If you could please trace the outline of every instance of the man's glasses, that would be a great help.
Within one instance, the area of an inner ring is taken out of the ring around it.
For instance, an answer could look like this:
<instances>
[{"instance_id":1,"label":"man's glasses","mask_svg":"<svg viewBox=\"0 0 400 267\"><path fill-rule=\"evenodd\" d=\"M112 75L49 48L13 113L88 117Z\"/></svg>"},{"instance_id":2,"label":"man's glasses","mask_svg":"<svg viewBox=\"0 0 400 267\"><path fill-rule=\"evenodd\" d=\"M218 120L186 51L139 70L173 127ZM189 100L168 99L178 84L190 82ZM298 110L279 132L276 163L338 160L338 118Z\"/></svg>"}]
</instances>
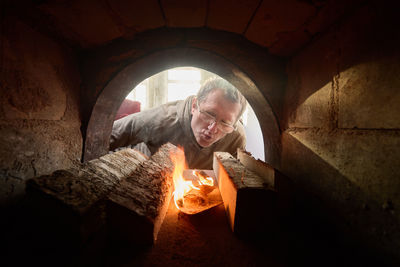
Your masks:
<instances>
[{"instance_id":1,"label":"man's glasses","mask_svg":"<svg viewBox=\"0 0 400 267\"><path fill-rule=\"evenodd\" d=\"M230 133L237 129L237 126L235 125L231 125L222 121L217 121L216 117L208 112L200 109L199 105L196 106L198 106L199 114L199 118L203 121L209 125L216 123L217 127L217 129L224 133Z\"/></svg>"}]
</instances>

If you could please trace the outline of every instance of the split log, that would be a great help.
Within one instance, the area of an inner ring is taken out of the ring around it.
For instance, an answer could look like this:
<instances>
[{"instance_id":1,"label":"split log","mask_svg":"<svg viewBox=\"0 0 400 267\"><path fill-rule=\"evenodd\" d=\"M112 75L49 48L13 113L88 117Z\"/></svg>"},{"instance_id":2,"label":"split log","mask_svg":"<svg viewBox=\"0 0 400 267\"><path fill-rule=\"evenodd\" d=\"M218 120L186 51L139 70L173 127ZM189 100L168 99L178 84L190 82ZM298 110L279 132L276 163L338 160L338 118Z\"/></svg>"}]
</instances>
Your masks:
<instances>
[{"instance_id":1,"label":"split log","mask_svg":"<svg viewBox=\"0 0 400 267\"><path fill-rule=\"evenodd\" d=\"M172 174L174 166L169 154L176 152L178 148L169 143L162 146L149 160L144 162L137 168L135 172L121 182L109 195L107 199L107 224L112 238L119 241L126 241L130 243L151 244L156 241L159 230L167 211L173 191L173 181Z\"/></svg>"},{"instance_id":2,"label":"split log","mask_svg":"<svg viewBox=\"0 0 400 267\"><path fill-rule=\"evenodd\" d=\"M237 157L240 163L241 163L249 170L255 173L262 178L268 187L273 188L275 187L275 173L274 168L267 163L260 160L257 160L253 157L252 157L250 153L239 148L238 147L237 153Z\"/></svg>"},{"instance_id":3,"label":"split log","mask_svg":"<svg viewBox=\"0 0 400 267\"><path fill-rule=\"evenodd\" d=\"M147 159L145 155L132 149L125 149L82 164L77 164L73 167L69 169L56 171L52 174L38 177L28 180L26 188L28 204L32 208L38 213L38 218L46 222L53 229L56 234L62 233L71 240L75 244L82 244L94 233L105 225L104 202L106 195L118 185L123 178L131 174L141 163Z\"/></svg>"},{"instance_id":4,"label":"split log","mask_svg":"<svg viewBox=\"0 0 400 267\"><path fill-rule=\"evenodd\" d=\"M263 178L269 187L273 187L277 193L277 209L279 218L282 219L289 216L291 210L292 202L293 189L293 185L290 179L282 173L267 163L260 160L256 160L250 153L241 149L237 149L237 157L240 162L248 169L254 172L262 178Z\"/></svg>"},{"instance_id":5,"label":"split log","mask_svg":"<svg viewBox=\"0 0 400 267\"><path fill-rule=\"evenodd\" d=\"M253 236L256 234L269 232L276 224L276 190L271 186L270 181L264 179L248 169L230 154L226 152L214 152L214 158L213 167L224 204L227 215L232 231L243 236Z\"/></svg>"}]
</instances>

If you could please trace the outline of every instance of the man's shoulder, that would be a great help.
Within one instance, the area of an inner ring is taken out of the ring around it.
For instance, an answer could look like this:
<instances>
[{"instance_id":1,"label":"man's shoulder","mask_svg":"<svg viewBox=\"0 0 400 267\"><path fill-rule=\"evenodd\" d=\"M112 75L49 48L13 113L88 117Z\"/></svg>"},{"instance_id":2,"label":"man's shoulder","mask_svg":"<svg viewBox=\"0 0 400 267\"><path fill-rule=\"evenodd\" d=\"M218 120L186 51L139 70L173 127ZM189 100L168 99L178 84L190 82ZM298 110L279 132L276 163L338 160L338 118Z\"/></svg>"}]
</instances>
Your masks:
<instances>
[{"instance_id":1,"label":"man's shoulder","mask_svg":"<svg viewBox=\"0 0 400 267\"><path fill-rule=\"evenodd\" d=\"M237 129L230 134L229 134L225 137L229 137L229 139L233 141L236 140L246 140L246 136L244 127L242 123L240 122L238 122L237 127Z\"/></svg>"},{"instance_id":2,"label":"man's shoulder","mask_svg":"<svg viewBox=\"0 0 400 267\"><path fill-rule=\"evenodd\" d=\"M239 121L237 125L237 130L232 133L236 133L239 136L244 136L245 138L245 132L244 125Z\"/></svg>"},{"instance_id":3,"label":"man's shoulder","mask_svg":"<svg viewBox=\"0 0 400 267\"><path fill-rule=\"evenodd\" d=\"M236 130L229 134L228 134L217 142L216 145L215 149L219 151L229 151L233 148L236 152L236 147L242 147L245 145L246 141L246 136L244 128L242 124L238 122L238 126Z\"/></svg>"}]
</instances>

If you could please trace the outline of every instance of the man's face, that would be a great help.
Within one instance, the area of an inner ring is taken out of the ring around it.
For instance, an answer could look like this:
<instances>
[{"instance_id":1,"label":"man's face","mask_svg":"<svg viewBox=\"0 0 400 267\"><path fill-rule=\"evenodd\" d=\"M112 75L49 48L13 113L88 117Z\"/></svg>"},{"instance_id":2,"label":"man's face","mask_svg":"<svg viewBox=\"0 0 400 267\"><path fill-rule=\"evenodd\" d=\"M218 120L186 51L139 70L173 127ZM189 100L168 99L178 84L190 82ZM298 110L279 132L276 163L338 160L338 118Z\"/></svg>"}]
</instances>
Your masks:
<instances>
[{"instance_id":1,"label":"man's face","mask_svg":"<svg viewBox=\"0 0 400 267\"><path fill-rule=\"evenodd\" d=\"M202 147L208 147L222 138L227 134L221 130L221 124L229 125L233 125L236 121L241 108L240 103L234 103L224 98L223 92L220 90L215 90L207 95L206 99L202 102L198 104L197 98L193 99L191 111L192 115L191 126L194 135L198 144ZM208 113L205 115L211 115L216 118L217 122L213 123L206 122L204 119L204 113ZM200 113L200 109L203 114Z\"/></svg>"}]
</instances>

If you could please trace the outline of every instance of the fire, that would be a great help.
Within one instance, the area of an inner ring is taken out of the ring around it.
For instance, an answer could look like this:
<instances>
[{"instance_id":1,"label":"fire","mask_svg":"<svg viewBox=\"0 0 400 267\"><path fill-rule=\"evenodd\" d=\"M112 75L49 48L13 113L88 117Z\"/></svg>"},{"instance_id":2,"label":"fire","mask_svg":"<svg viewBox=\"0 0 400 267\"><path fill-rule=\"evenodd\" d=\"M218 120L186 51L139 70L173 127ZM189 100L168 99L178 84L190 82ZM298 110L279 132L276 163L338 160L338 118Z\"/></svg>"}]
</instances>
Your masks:
<instances>
[{"instance_id":1,"label":"fire","mask_svg":"<svg viewBox=\"0 0 400 267\"><path fill-rule=\"evenodd\" d=\"M173 179L175 189L173 194L175 206L180 210L185 210L185 196L193 195L191 190L200 191L204 194L207 194L214 189L214 179L206 175L203 171L193 170L192 173L196 178L194 181L190 180L185 180L183 176L184 171L187 170L187 166L183 149L179 148L176 153L171 154L170 157L174 164Z\"/></svg>"},{"instance_id":2,"label":"fire","mask_svg":"<svg viewBox=\"0 0 400 267\"><path fill-rule=\"evenodd\" d=\"M193 175L197 176L201 185L214 186L214 179L211 177L205 175L205 173L197 170L193 170Z\"/></svg>"},{"instance_id":3,"label":"fire","mask_svg":"<svg viewBox=\"0 0 400 267\"><path fill-rule=\"evenodd\" d=\"M190 181L185 181L183 178L183 171L188 168L186 163L183 149L179 148L175 154L171 154L171 160L173 161L174 165L173 177L174 189L174 193L173 193L175 205L179 209L178 201L183 201L183 198L185 194L191 190L192 186L191 187L192 182Z\"/></svg>"}]
</instances>

